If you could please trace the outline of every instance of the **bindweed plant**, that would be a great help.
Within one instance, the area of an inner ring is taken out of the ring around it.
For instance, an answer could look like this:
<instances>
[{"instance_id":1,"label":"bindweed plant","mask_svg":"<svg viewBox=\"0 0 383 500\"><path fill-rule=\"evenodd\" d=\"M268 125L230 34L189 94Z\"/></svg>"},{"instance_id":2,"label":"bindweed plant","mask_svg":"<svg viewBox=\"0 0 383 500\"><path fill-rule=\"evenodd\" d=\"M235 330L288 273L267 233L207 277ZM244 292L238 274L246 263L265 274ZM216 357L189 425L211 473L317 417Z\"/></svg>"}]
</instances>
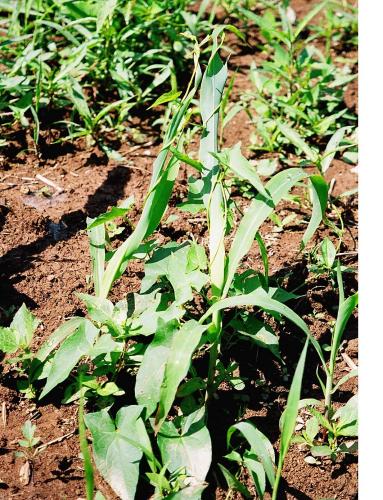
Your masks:
<instances>
[{"instance_id":1,"label":"bindweed plant","mask_svg":"<svg viewBox=\"0 0 383 500\"><path fill-rule=\"evenodd\" d=\"M30 348L34 334L40 322L28 309L24 303L16 313L9 327L0 327L0 352L8 354L13 354L18 353L16 357L9 358L7 362L16 367L17 371L23 375L18 381L18 389L29 397L34 397L35 393L32 382L31 375L31 365L33 356Z\"/></svg>"}]
</instances>

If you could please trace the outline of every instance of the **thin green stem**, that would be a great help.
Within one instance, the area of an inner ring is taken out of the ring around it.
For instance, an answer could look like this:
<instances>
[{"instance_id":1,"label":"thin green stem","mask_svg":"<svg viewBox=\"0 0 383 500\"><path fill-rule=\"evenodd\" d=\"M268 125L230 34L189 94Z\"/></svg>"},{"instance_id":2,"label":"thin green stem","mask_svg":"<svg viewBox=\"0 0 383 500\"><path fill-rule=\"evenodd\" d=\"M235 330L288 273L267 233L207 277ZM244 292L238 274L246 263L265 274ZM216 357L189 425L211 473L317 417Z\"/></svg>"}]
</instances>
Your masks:
<instances>
[{"instance_id":1,"label":"thin green stem","mask_svg":"<svg viewBox=\"0 0 383 500\"><path fill-rule=\"evenodd\" d=\"M331 397L333 385L333 374L330 366L329 374L328 372L326 379L325 396L325 403L326 417L329 418L329 416L331 408Z\"/></svg>"},{"instance_id":2,"label":"thin green stem","mask_svg":"<svg viewBox=\"0 0 383 500\"><path fill-rule=\"evenodd\" d=\"M279 486L282 473L283 464L283 460L279 460L278 466L275 478L275 480L272 493L272 500L277 500Z\"/></svg>"},{"instance_id":3,"label":"thin green stem","mask_svg":"<svg viewBox=\"0 0 383 500\"><path fill-rule=\"evenodd\" d=\"M93 500L94 486L94 476L90 453L89 451L85 425L84 418L84 397L82 389L82 373L80 373L79 378L80 396L78 416L79 437L80 445L80 449L83 457L86 488L86 496L87 500Z\"/></svg>"},{"instance_id":4,"label":"thin green stem","mask_svg":"<svg viewBox=\"0 0 383 500\"><path fill-rule=\"evenodd\" d=\"M215 331L216 338L211 347L210 352L208 371L207 386L206 397L206 401L210 400L214 392L215 387L214 383L216 366L221 343L222 323L222 319L221 310L213 314L213 323Z\"/></svg>"}]
</instances>

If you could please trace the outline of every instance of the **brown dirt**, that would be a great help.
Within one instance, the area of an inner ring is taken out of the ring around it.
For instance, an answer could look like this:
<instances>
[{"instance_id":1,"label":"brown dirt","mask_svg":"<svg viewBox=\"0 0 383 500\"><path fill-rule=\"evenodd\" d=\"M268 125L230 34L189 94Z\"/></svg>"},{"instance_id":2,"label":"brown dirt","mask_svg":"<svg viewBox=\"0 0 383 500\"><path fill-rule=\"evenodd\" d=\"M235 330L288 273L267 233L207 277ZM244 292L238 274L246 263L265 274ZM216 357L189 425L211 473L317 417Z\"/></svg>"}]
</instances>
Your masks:
<instances>
[{"instance_id":1,"label":"brown dirt","mask_svg":"<svg viewBox=\"0 0 383 500\"><path fill-rule=\"evenodd\" d=\"M27 149L31 139L22 132L14 133L0 163L0 324L7 324L15 309L25 302L42 321L33 345L35 350L65 318L86 312L74 293L87 291L86 275L90 274L88 242L85 230L87 216L96 216L131 194L135 195L137 206L141 205L150 176L151 166L158 149L158 134L149 131L145 122L139 122L145 136L145 145L123 140L119 151L127 159L122 165L109 160L97 147L90 147L81 141L67 145L49 145L38 155ZM14 457L23 422L32 417L43 443L65 436L77 428L77 406L61 405L58 401L36 404L21 397L15 388L15 374L4 364L0 388L0 403L6 411L0 429L0 486L2 498L41 499L84 498L84 472L76 433L52 444L34 458L32 479L28 486L22 486L18 476L23 460ZM248 377L250 388L239 394L223 389L218 391L216 408L212 410L214 426L213 438L218 459L225 454L225 431L238 416L252 419L278 448L278 420L287 396L289 384L285 379L280 367L273 359L254 347L245 350L237 346L224 355L230 360L239 360L243 375ZM261 231L269 248L270 272L292 290L309 278L295 309L309 324L313 334L323 342L329 337L329 320L334 319L335 298L326 280L308 276L306 264L297 250L305 227L294 222L281 232L274 232L274 224L266 223ZM286 459L281 490L285 488L287 499L357 499L357 462L355 457L315 466L305 463L303 452L293 445ZM342 250L346 264L355 265L357 246L357 200L353 197L338 200L338 208L343 214L346 230ZM327 172L328 180L336 179L332 195L336 196L355 187L357 178L351 167L336 159ZM193 220L183 214L172 226L160 228L161 239L186 237L192 230L203 239L205 222ZM234 118L225 134L225 146L241 141L248 147L251 127L245 114L241 113ZM290 372L299 354L299 334L284 327L279 330L281 337L281 350ZM142 270L141 263L132 265L114 287L112 298L118 298L139 287L138 272ZM234 95L238 95L248 86L246 72L254 54L237 54L231 60L242 69L235 83ZM42 174L66 190L57 197L45 197L41 193L42 183L34 181L36 174ZM311 352L303 394L319 395L315 374L316 358ZM355 319L347 329L345 351L353 360L357 362L357 325ZM187 171L183 171L171 203L170 214L186 191ZM339 403L357 391L354 378L348 382L336 396ZM242 265L257 269L261 267L258 250L254 247ZM292 6L299 16L304 15L317 1L292 1ZM279 210L284 217L293 211L301 218L308 214L285 202ZM349 109L356 108L357 90L354 84L345 98ZM96 484L108 499L116 498L103 480L97 475ZM210 488L205 498L226 498L226 490ZM355 279L351 274L346 284L347 294L356 288ZM259 388L254 381L263 376L267 382ZM338 377L346 367L343 361L338 364ZM317 241L329 232L323 229L317 236ZM132 215L133 221L139 212L134 210Z\"/></svg>"}]
</instances>

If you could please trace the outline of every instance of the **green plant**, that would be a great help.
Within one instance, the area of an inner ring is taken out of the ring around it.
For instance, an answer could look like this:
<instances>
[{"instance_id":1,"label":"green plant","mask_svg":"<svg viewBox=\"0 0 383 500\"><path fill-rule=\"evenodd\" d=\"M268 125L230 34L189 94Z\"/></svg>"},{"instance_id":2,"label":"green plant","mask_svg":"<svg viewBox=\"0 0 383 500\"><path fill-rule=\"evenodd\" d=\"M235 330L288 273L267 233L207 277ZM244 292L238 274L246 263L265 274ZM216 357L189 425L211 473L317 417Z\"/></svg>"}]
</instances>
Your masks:
<instances>
[{"instance_id":1,"label":"green plant","mask_svg":"<svg viewBox=\"0 0 383 500\"><path fill-rule=\"evenodd\" d=\"M188 54L193 45L189 38L182 34L188 31L194 35L200 30L204 31L206 23L186 12L189 0L138 0L133 2L126 0L92 0L88 2L56 2L49 0L24 1L12 0L12 2L1 1L2 23L8 33L1 46L0 54L3 70L0 80L0 107L2 119L7 123L19 122L23 127L29 127L32 121L35 143L39 141L40 121L45 127L45 119L51 115L56 116L55 120L65 121L71 138L90 134L109 152L104 140L106 132L122 133L125 128L122 123L133 106L147 104L158 88L166 85L176 92L183 73L188 64Z\"/></svg>"},{"instance_id":2,"label":"green plant","mask_svg":"<svg viewBox=\"0 0 383 500\"><path fill-rule=\"evenodd\" d=\"M39 451L39 448L35 446L41 441L40 438L35 436L36 429L36 425L32 424L31 420L27 420L22 427L22 432L24 439L18 441L19 446L25 450L17 452L17 456L23 457L28 460L33 460L33 459Z\"/></svg>"},{"instance_id":3,"label":"green plant","mask_svg":"<svg viewBox=\"0 0 383 500\"><path fill-rule=\"evenodd\" d=\"M300 406L304 405L311 416L306 421L300 434L293 438L294 442L306 445L309 449L310 455L306 456L305 461L313 465L317 465L321 464L319 459L325 457L335 461L339 454L354 454L357 450L357 442L355 439L358 434L358 396L354 395L347 402L332 413L331 417L325 415L323 411L324 407L320 401L315 400L301 401Z\"/></svg>"},{"instance_id":4,"label":"green plant","mask_svg":"<svg viewBox=\"0 0 383 500\"><path fill-rule=\"evenodd\" d=\"M250 381L236 361L224 359L233 344L246 342L269 351L277 362L284 363L274 325L290 322L304 335L303 345L281 420L281 436L277 463L272 445L251 421L234 420L227 430L228 460L240 466L237 475L222 464L218 465L230 488L252 497L240 478L246 468L261 499L268 486L276 500L284 461L293 435L299 409L305 361L310 342L319 355L327 380L323 383L326 411L318 412L313 404L308 406L316 420L307 420L302 439L319 453L318 446L328 446L332 456L344 446L345 429L349 427L355 400L336 412L330 397L342 381L334 385L335 362L341 339L354 299L342 299L330 349L330 363L326 363L326 349L315 340L304 320L286 304L297 298L270 275L268 252L259 230L268 219L283 228L288 223L276 212L279 202L298 198L289 192L297 186L308 193L307 201L312 208L300 248L306 248L322 221L331 226L326 216L330 195L325 173L336 153L355 147L348 124L338 129L332 114L340 99L336 91L321 102L323 88L332 80L333 64L313 50L301 51L301 36L319 7L294 28L282 8L280 24L267 10L262 18L249 16L245 9L251 8L252 1L239 4L237 12L256 21L275 52L276 61L263 68L270 75L270 94L258 99L271 113L264 137L270 151L293 145L297 153L305 157L298 167L277 170L277 161L268 159L256 168L243 156L240 144L222 150L222 132L238 108L229 106L233 78L225 90L228 66L220 57L226 29L238 34L234 26L217 27L210 36L197 44L198 24L206 13L208 2L203 2L197 15L175 10L183 19L175 30L167 10L168 2L128 2L131 11L124 10L125 2L106 2L105 8L84 17L88 7L77 15L71 6L57 27L49 17L63 15L55 2L41 24L61 32L68 40L88 38L75 61L68 53L61 54L74 70L58 77L59 95L76 109L69 126L72 137L90 134L96 138L116 122L119 126L130 106L152 95L155 86L170 80L171 90L155 100L152 106L168 104L163 120L163 145L153 166L153 173L138 222L134 227L127 217L133 198L87 222L91 257L93 294L77 294L87 309L87 317L74 317L62 324L32 357L29 350L37 320L22 310L31 327L21 336L16 315L9 329L0 329L0 346L9 353L27 349L28 387L32 395L41 389L40 400L55 390L67 404L79 401L79 433L88 500L94 496L93 472L85 428L91 433L94 462L101 475L121 498L134 498L144 480L154 488L154 498L201 498L210 468L215 465L210 434L215 424L212 417L216 393L223 382L238 391L245 391ZM192 168L188 198L177 207L182 212L198 214L207 221L206 238L194 233L187 239L160 245L154 236L164 217L182 161ZM139 290L114 303L108 298L114 285L134 258L142 260L143 274ZM174 50L186 53L193 46L194 71L183 95L178 89L176 65L165 47L172 40ZM157 45L167 33L164 53L119 54L124 35L141 46L142 31ZM335 271L336 249L328 238L321 243L314 271L340 277L341 266ZM104 108L89 91L94 81L109 80L120 98ZM259 248L262 270L244 269L242 262L255 244ZM239 207L232 191L233 182L251 187L250 200ZM32 30L26 11L14 15L13 31ZM320 82L307 97L303 86L311 80L315 70ZM119 245L110 239L123 232L123 225L129 225L130 236ZM331 136L325 147L313 145L311 130L318 136ZM190 137L200 133L198 157L189 149ZM287 76L281 88L275 89L278 63ZM301 98L307 118L291 110ZM200 54L210 57L204 73L200 70ZM119 65L118 57L132 57L132 66ZM315 164L319 172L313 175L300 167ZM177 32L186 22L192 34L184 36ZM325 429L327 442L318 438L321 426ZM147 71L148 81L139 73L151 61ZM133 20L142 15L145 20L141 26ZM100 51L108 61L99 65ZM37 104L37 96L32 96L27 103ZM42 66L38 80L45 84ZM211 19L218 3L213 2ZM269 181L260 180L265 171ZM36 7L35 18L43 13ZM285 91L292 100L286 104ZM260 136L265 130L258 124Z\"/></svg>"},{"instance_id":5,"label":"green plant","mask_svg":"<svg viewBox=\"0 0 383 500\"><path fill-rule=\"evenodd\" d=\"M253 92L244 97L244 106L256 127L253 139L253 149L273 152L279 151L286 155L286 143L292 142L299 150L308 151L288 137L297 134L313 143L328 135L334 134L339 126L354 126L355 118L343 105L343 95L345 86L354 79L355 75L349 73L349 68L346 64L342 69L326 56L311 42L314 38L301 36L315 15L327 6L328 2L324 1L317 5L294 27L285 8L281 6L278 11L280 22L276 19L273 9L266 10L261 16L243 8L239 10L252 21L258 25L266 42L261 48L268 56L259 68L253 62L250 75L254 88Z\"/></svg>"},{"instance_id":6,"label":"green plant","mask_svg":"<svg viewBox=\"0 0 383 500\"><path fill-rule=\"evenodd\" d=\"M261 337L260 329L268 327L242 309L257 307L280 320L285 317L297 325L320 353L320 348L299 316L284 304L292 296L268 282L267 255L258 232L261 225L273 212L277 204L297 182L309 178L301 169L289 169L274 175L265 186L242 155L238 146L221 152L218 148L218 118L227 69L219 56L221 27L212 34L213 45L210 61L201 80L198 62L199 46L196 50L195 85L184 97L169 124L162 150L154 165L153 176L140 220L130 237L107 258L105 250L106 241L105 223L121 213L117 208L88 223L93 267L94 296L79 294L87 308L89 318L74 318L60 327L35 356L34 380L47 379L40 398L44 397L59 384L66 380L81 359L88 360L88 364L77 368L83 372L80 393L92 386L102 398L97 377L106 375L112 382L121 371L135 376L135 398L138 403L120 409L114 423L106 408L87 415L85 420L93 436L93 447L96 464L101 473L119 495L130 497L136 489L139 476L139 462L144 455L152 472L147 476L156 489L156 494L189 492L199 499L211 461L211 445L208 427L209 404L222 376L233 380L233 367L224 369L219 360L222 338L231 327L224 310L232 309L236 320L241 322L241 333L277 354L277 338L272 331ZM191 180L191 186L198 186L197 190L191 190L192 201L183 205L182 209L203 210L207 215L209 231L208 257L204 248L195 241L172 242L160 247L141 243L157 228L166 207L178 169L180 158L195 167L200 177ZM238 224L228 254L225 243L226 237L234 228L229 216L230 194L225 181L227 169L244 178L259 192ZM151 257L145 261L141 291L114 305L106 298L113 283L122 273L131 258L149 253ZM192 160L182 150L182 130L189 105L201 83L200 104L203 128L198 161ZM240 263L256 239L264 253L265 275L238 272ZM206 381L192 367L193 357L196 351L208 353L209 359ZM195 296L199 294L203 302L203 311L197 315L192 313ZM180 398L178 419L168 420L176 398ZM151 442L155 436L161 455L161 461L156 460ZM321 219L315 219L309 231L314 231ZM93 372L88 377L91 362Z\"/></svg>"},{"instance_id":7,"label":"green plant","mask_svg":"<svg viewBox=\"0 0 383 500\"><path fill-rule=\"evenodd\" d=\"M315 458L319 457L328 456L335 460L338 453L353 453L355 449L355 442L345 442L344 438L357 436L358 419L357 414L357 396L353 396L346 404L336 409L332 402L332 395L345 383L351 378L357 376L357 369L353 369L334 384L336 361L341 344L342 338L349 319L357 306L358 294L354 294L345 299L344 295L342 273L339 259L336 266L336 272L339 295L339 303L337 317L332 331L330 346L325 346L321 349L331 352L328 364L322 361L322 368L326 377L324 382L318 373L317 375L324 397L324 403L314 399L300 401L300 408L306 408L312 417L306 421L305 427L300 436L296 437L294 441L306 443L309 447L311 454L314 459L312 463L316 463ZM322 433L319 438L320 428Z\"/></svg>"},{"instance_id":8,"label":"green plant","mask_svg":"<svg viewBox=\"0 0 383 500\"><path fill-rule=\"evenodd\" d=\"M7 359L7 362L17 366L17 370L27 377L18 380L18 389L23 392L29 397L34 397L35 393L33 388L31 376L31 366L33 355L30 348L34 334L40 322L28 309L24 303L16 313L9 327L0 327L0 351L7 354L14 354L19 350L19 354L15 357Z\"/></svg>"}]
</instances>

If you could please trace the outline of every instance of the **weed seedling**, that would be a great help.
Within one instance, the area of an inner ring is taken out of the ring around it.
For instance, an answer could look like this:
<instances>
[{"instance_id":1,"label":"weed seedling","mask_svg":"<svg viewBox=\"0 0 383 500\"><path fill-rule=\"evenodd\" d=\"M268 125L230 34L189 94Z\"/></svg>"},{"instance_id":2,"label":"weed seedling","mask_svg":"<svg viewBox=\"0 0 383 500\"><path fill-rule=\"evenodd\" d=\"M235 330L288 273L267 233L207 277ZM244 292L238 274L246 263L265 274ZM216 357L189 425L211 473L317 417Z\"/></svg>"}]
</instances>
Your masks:
<instances>
[{"instance_id":1,"label":"weed seedling","mask_svg":"<svg viewBox=\"0 0 383 500\"><path fill-rule=\"evenodd\" d=\"M15 452L16 457L23 458L25 461L23 465L20 470L20 481L25 485L29 484L30 481L33 476L33 467L34 459L38 453L43 450L37 446L40 442L40 438L35 436L36 426L29 419L22 425L22 433L24 438L18 442L22 450Z\"/></svg>"}]
</instances>

